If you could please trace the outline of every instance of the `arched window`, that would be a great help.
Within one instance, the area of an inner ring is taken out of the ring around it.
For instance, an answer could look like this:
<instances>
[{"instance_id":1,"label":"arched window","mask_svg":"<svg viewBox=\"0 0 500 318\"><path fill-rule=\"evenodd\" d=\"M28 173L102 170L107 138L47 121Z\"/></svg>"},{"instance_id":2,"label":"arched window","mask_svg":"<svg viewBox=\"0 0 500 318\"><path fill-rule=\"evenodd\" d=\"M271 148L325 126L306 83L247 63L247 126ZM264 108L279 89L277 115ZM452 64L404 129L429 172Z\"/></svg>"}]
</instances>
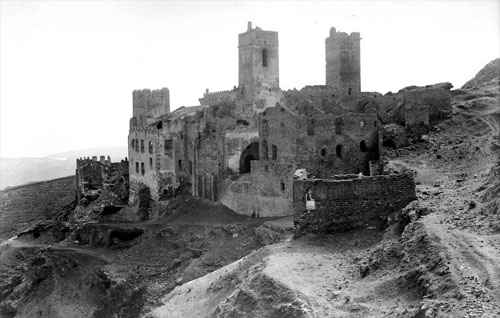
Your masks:
<instances>
[{"instance_id":1,"label":"arched window","mask_svg":"<svg viewBox=\"0 0 500 318\"><path fill-rule=\"evenodd\" d=\"M276 160L277 158L277 147L276 145L272 145L272 160Z\"/></svg>"},{"instance_id":2,"label":"arched window","mask_svg":"<svg viewBox=\"0 0 500 318\"><path fill-rule=\"evenodd\" d=\"M268 156L268 149L267 142L265 139L262 143L262 156L263 160L267 160L269 159Z\"/></svg>"},{"instance_id":3,"label":"arched window","mask_svg":"<svg viewBox=\"0 0 500 318\"><path fill-rule=\"evenodd\" d=\"M262 52L262 65L263 67L267 67L268 65L267 61L268 55L267 49L263 49Z\"/></svg>"},{"instance_id":4,"label":"arched window","mask_svg":"<svg viewBox=\"0 0 500 318\"><path fill-rule=\"evenodd\" d=\"M269 127L268 122L265 118L262 122L262 132L263 136L268 136L269 131Z\"/></svg>"},{"instance_id":5,"label":"arched window","mask_svg":"<svg viewBox=\"0 0 500 318\"><path fill-rule=\"evenodd\" d=\"M148 143L148 150L149 154L153 154L153 144L150 140Z\"/></svg>"}]
</instances>

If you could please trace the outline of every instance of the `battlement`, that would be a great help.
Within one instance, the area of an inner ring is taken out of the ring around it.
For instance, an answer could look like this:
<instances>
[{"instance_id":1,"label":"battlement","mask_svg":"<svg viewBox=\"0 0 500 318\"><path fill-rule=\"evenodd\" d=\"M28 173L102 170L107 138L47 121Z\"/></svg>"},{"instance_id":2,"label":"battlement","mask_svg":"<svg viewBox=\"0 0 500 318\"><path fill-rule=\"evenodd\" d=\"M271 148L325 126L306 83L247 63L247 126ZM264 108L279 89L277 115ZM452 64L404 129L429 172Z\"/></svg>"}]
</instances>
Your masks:
<instances>
[{"instance_id":1,"label":"battlement","mask_svg":"<svg viewBox=\"0 0 500 318\"><path fill-rule=\"evenodd\" d=\"M331 37L327 38L327 42L329 39L336 38L346 39L359 40L360 38L360 33L358 32L353 32L349 34L348 34L345 32L337 32L336 28L334 27L332 27L329 34L330 36Z\"/></svg>"},{"instance_id":2,"label":"battlement","mask_svg":"<svg viewBox=\"0 0 500 318\"><path fill-rule=\"evenodd\" d=\"M278 32L274 31L265 31L258 27L252 28L251 22L249 22L248 27L246 32L239 34L239 47L250 45L259 44L264 44L272 46L278 46Z\"/></svg>"},{"instance_id":3,"label":"battlement","mask_svg":"<svg viewBox=\"0 0 500 318\"><path fill-rule=\"evenodd\" d=\"M238 96L238 89L234 86L233 90L229 90L221 91L211 92L207 89L203 97L199 99L201 105L203 106L207 106L214 105L221 102L228 101L234 101Z\"/></svg>"},{"instance_id":4,"label":"battlement","mask_svg":"<svg viewBox=\"0 0 500 318\"><path fill-rule=\"evenodd\" d=\"M76 165L77 169L79 169L84 166L91 164L96 164L94 163L100 164L106 166L111 166L112 164L111 159L109 155L107 157L103 155L100 155L99 158L97 156L87 157L81 157L76 159ZM123 161L127 162L128 160L126 157Z\"/></svg>"},{"instance_id":5,"label":"battlement","mask_svg":"<svg viewBox=\"0 0 500 318\"><path fill-rule=\"evenodd\" d=\"M133 96L133 118L135 118L134 125L143 126L148 124L153 119L170 112L169 88L162 88L157 90L144 89L140 90L134 90L132 94Z\"/></svg>"},{"instance_id":6,"label":"battlement","mask_svg":"<svg viewBox=\"0 0 500 318\"><path fill-rule=\"evenodd\" d=\"M156 127L148 126L135 126L137 127L132 127L130 128L130 132L153 132L151 133L157 132L158 129Z\"/></svg>"}]
</instances>

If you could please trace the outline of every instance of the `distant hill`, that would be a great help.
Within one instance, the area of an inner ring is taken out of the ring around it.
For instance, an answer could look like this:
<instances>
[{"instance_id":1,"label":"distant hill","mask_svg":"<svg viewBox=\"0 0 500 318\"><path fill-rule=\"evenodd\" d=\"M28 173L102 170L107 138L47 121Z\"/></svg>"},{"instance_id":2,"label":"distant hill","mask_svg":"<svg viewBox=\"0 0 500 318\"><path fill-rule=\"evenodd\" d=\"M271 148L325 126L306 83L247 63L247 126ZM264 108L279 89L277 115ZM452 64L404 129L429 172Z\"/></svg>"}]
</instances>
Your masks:
<instances>
[{"instance_id":1,"label":"distant hill","mask_svg":"<svg viewBox=\"0 0 500 318\"><path fill-rule=\"evenodd\" d=\"M106 148L93 148L71 151L50 155L46 157L36 158L0 158L0 190L6 188L28 183L53 179L73 175L75 174L76 164L76 159L82 157L100 156L101 155L110 156L112 161L118 161L127 157L127 148L123 147L110 147Z\"/></svg>"}]
</instances>

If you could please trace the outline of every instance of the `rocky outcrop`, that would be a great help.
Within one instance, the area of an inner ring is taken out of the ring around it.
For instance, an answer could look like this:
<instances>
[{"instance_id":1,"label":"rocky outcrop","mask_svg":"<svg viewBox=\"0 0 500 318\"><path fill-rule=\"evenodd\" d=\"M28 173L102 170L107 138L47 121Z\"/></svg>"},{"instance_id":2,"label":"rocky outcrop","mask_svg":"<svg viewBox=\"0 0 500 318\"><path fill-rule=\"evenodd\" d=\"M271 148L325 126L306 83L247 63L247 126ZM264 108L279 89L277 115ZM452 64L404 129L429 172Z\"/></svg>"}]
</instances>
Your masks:
<instances>
[{"instance_id":1,"label":"rocky outcrop","mask_svg":"<svg viewBox=\"0 0 500 318\"><path fill-rule=\"evenodd\" d=\"M489 63L478 72L474 78L466 82L462 87L462 89L473 89L478 88L487 83L494 81L498 84L500 76L500 58L497 58Z\"/></svg>"}]
</instances>

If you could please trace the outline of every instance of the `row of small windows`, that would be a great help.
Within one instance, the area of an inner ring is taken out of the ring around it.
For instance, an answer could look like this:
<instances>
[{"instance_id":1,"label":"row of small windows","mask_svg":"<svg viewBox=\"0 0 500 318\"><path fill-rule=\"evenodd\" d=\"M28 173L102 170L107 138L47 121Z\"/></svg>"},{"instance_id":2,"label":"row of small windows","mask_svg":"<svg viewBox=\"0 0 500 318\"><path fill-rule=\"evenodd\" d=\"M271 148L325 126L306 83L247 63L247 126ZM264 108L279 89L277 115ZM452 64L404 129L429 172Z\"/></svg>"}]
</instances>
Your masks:
<instances>
[{"instance_id":1,"label":"row of small windows","mask_svg":"<svg viewBox=\"0 0 500 318\"><path fill-rule=\"evenodd\" d=\"M267 141L264 140L262 143L262 157L264 160L268 160L269 158ZM271 158L272 160L276 160L277 158L277 147L276 145L272 145L271 148Z\"/></svg>"},{"instance_id":2,"label":"row of small windows","mask_svg":"<svg viewBox=\"0 0 500 318\"><path fill-rule=\"evenodd\" d=\"M336 157L340 159L342 159L344 146L342 145L337 145L336 148ZM368 151L369 150L364 140L363 139L360 143L360 151L363 152L363 153ZM320 154L323 158L324 157L327 155L327 151L324 147L323 149L321 149Z\"/></svg>"},{"instance_id":3,"label":"row of small windows","mask_svg":"<svg viewBox=\"0 0 500 318\"><path fill-rule=\"evenodd\" d=\"M144 140L140 140L140 144L138 139L132 139L131 142L131 147L133 150L134 148L136 152L139 152L139 145L140 147L140 152L143 153L145 152L145 145ZM150 140L148 143L148 150L149 154L153 154L153 144Z\"/></svg>"},{"instance_id":4,"label":"row of small windows","mask_svg":"<svg viewBox=\"0 0 500 318\"><path fill-rule=\"evenodd\" d=\"M136 162L135 165L135 169L136 173L139 173L139 170L142 175L146 174L145 173L145 166L144 162L141 162L140 165L140 171L139 168L139 162ZM149 168L152 169L153 169L153 158L149 158Z\"/></svg>"}]
</instances>

